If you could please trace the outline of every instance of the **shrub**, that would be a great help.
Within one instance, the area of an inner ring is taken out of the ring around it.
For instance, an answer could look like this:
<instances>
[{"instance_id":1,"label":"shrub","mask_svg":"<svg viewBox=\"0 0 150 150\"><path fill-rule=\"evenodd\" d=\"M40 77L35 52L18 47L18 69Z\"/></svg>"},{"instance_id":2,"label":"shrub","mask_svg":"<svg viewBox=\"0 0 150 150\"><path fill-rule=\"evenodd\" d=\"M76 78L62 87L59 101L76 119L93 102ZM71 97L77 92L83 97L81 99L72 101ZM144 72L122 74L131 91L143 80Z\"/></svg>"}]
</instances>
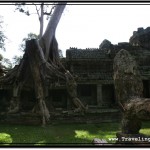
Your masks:
<instances>
[{"instance_id":1,"label":"shrub","mask_svg":"<svg viewBox=\"0 0 150 150\"><path fill-rule=\"evenodd\" d=\"M12 139L11 135L10 135L6 133L0 133L0 145L8 145L12 143Z\"/></svg>"}]
</instances>

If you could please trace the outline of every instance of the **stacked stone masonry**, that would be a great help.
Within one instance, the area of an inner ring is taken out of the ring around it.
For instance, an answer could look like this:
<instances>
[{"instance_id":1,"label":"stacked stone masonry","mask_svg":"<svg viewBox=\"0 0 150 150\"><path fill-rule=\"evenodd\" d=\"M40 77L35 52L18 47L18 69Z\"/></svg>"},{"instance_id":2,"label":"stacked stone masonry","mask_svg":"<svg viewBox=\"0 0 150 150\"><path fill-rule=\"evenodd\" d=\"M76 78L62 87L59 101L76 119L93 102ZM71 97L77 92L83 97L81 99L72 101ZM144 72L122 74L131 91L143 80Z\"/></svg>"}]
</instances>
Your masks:
<instances>
[{"instance_id":1,"label":"stacked stone masonry","mask_svg":"<svg viewBox=\"0 0 150 150\"><path fill-rule=\"evenodd\" d=\"M130 42L125 42L119 43L114 45L109 41L105 39L100 45L99 48L92 48L80 49L72 47L66 51L66 58L62 58L62 62L66 69L68 69L74 76L77 82L78 86L77 85L78 96L83 103L83 104L88 105L88 109L89 113L96 112L98 113L104 111L102 110L107 110L107 115L113 110L111 109L118 110L118 106L115 94L113 76L113 60L119 50L124 49L130 52L130 53L137 62L143 82L144 88L144 92L143 90L144 97L150 98L150 47L149 43L150 37L150 27L144 29L140 28L134 32L129 41ZM69 100L66 90L66 83L60 79L56 80L58 81L51 84L47 83L49 87L47 101L50 111L65 111L72 110L73 106ZM35 102L35 98L34 91L31 91L30 88L31 85L27 85L24 90L21 94L22 98L22 103L27 104L22 107L23 111L30 111ZM2 113L9 104L9 100L11 96L12 92L12 87L6 85L2 87L0 84L0 111ZM50 104L54 105L54 109L52 109Z\"/></svg>"}]
</instances>

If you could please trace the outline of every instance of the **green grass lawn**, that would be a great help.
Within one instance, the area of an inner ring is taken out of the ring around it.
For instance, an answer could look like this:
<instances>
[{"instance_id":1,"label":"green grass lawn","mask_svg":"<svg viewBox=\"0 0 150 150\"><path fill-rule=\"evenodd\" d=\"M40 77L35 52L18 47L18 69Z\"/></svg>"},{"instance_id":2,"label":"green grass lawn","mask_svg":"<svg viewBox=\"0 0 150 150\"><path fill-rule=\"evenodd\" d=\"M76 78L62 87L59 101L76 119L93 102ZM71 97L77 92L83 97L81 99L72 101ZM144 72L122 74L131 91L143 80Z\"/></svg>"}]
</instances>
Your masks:
<instances>
[{"instance_id":1,"label":"green grass lawn","mask_svg":"<svg viewBox=\"0 0 150 150\"><path fill-rule=\"evenodd\" d=\"M50 146L54 144L59 145L59 144L64 142L65 146L70 143L74 144L79 143L91 143L94 138L98 138L105 139L108 141L108 138L112 138L116 137L116 132L120 130L120 124L118 123L100 123L98 124L62 124L48 125L44 128L43 128L39 126L35 126L15 125L0 125L0 146L3 143L10 145L12 145L7 143L10 143L19 145L23 144L30 145L28 144L37 145L50 145ZM146 122L148 123L144 123L142 128L140 132L145 134L150 135L150 122Z\"/></svg>"}]
</instances>

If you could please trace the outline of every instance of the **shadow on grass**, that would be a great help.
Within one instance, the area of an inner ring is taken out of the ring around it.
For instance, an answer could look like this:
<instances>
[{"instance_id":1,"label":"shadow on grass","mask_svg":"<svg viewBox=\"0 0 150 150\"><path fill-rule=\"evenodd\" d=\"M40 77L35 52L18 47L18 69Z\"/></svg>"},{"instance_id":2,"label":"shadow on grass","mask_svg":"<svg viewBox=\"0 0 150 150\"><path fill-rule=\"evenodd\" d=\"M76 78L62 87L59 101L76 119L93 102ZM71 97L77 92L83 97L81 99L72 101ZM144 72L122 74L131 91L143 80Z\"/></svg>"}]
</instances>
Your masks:
<instances>
[{"instance_id":1,"label":"shadow on grass","mask_svg":"<svg viewBox=\"0 0 150 150\"><path fill-rule=\"evenodd\" d=\"M57 146L64 145L62 146L72 145L77 143L79 144L86 143L90 143L92 142L87 139L81 139L75 138L75 135L74 128L69 128L69 125L49 125L45 128L43 128L39 126L33 126L15 125L0 125L0 133L5 133L9 134L12 138L12 143L10 146L32 146L42 146L46 145L51 146Z\"/></svg>"},{"instance_id":2,"label":"shadow on grass","mask_svg":"<svg viewBox=\"0 0 150 150\"><path fill-rule=\"evenodd\" d=\"M92 145L92 140L95 138L106 139L108 142L108 137L109 138L115 138L116 136L116 131L117 133L120 129L120 123L101 123L99 124L59 124L47 125L44 129L40 126L35 126L15 125L0 125L0 133L6 133L10 135L12 139L12 146L63 146L80 146L80 145L84 146ZM148 129L150 122L147 122L143 124L144 129L145 131L145 127ZM112 142L109 141L110 143L114 143Z\"/></svg>"}]
</instances>

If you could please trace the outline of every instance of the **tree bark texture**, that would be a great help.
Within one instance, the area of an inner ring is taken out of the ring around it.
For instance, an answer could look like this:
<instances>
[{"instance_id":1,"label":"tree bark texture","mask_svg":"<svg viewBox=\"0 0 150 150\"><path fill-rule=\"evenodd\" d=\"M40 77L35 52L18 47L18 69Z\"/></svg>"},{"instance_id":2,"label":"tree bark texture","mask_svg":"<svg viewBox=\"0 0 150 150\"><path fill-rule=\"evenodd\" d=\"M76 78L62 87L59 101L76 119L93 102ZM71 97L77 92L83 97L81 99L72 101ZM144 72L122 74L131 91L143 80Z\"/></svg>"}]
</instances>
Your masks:
<instances>
[{"instance_id":1,"label":"tree bark texture","mask_svg":"<svg viewBox=\"0 0 150 150\"><path fill-rule=\"evenodd\" d=\"M40 67L41 64L45 63L44 59L41 58L43 58L42 54L42 50L38 47L38 44L36 40L26 41L26 51L28 56L29 66L30 64L30 69L34 82L34 87L36 96L40 110L40 112L42 117L42 121L43 127L46 123L46 121L48 121L50 116L49 113L49 111L46 106L45 101L45 79L43 70Z\"/></svg>"},{"instance_id":2,"label":"tree bark texture","mask_svg":"<svg viewBox=\"0 0 150 150\"><path fill-rule=\"evenodd\" d=\"M71 75L69 71L67 71L61 63L60 61L58 49L58 45L57 41L55 37L55 31L58 23L60 19L62 13L65 7L66 3L60 3L56 7L49 23L45 32L45 33L39 41L35 40L31 40L26 42L26 47L25 52L23 58L18 66L16 66L2 78L0 79L0 83L3 84L9 84L14 86L14 90L12 100L11 100L9 112L11 113L15 113L19 111L20 109L20 105L21 101L20 97L20 93L22 89L26 84L35 91L37 102L38 103L33 109L33 111L38 111L41 115L42 119L42 123L44 126L49 119L50 116L46 105L45 100L47 96L48 87L46 84L48 79L52 82L56 82L57 79L60 78L66 81L66 88L71 101L72 101L74 105L77 109L76 110L84 112L87 109L78 98L77 95L77 86L73 76Z\"/></svg>"},{"instance_id":3,"label":"tree bark texture","mask_svg":"<svg viewBox=\"0 0 150 150\"><path fill-rule=\"evenodd\" d=\"M85 112L87 110L87 106L86 108L77 96L77 85L73 77L70 73L69 71L66 71L65 75L66 77L66 86L68 94L70 99L77 109L74 111L78 111L76 112L80 111Z\"/></svg>"},{"instance_id":4,"label":"tree bark texture","mask_svg":"<svg viewBox=\"0 0 150 150\"><path fill-rule=\"evenodd\" d=\"M48 60L50 51L50 46L52 43L52 39L56 38L55 37L55 33L56 29L61 17L63 12L66 5L66 2L60 2L60 4L59 2L57 6L56 6L52 16L48 24L44 34L40 40L40 44L42 48L44 51L46 60Z\"/></svg>"}]
</instances>

